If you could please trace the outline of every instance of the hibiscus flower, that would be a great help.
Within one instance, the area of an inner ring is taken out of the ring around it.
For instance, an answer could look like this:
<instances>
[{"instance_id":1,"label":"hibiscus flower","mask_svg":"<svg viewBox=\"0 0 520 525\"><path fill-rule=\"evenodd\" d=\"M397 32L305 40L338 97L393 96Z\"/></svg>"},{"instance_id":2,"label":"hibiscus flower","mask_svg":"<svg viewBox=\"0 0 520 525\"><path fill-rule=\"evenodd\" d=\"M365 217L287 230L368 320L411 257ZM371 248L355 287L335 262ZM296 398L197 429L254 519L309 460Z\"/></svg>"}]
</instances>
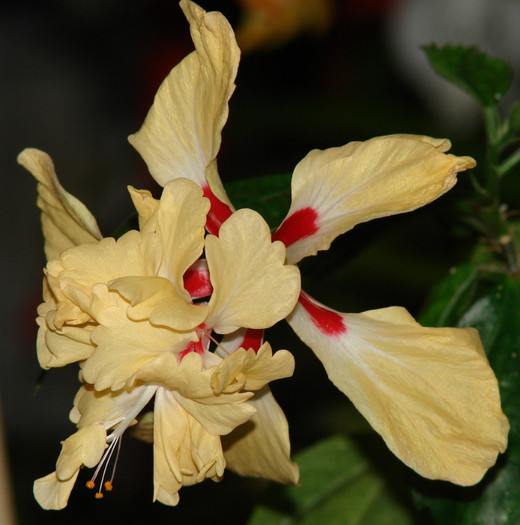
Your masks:
<instances>
[{"instance_id":1,"label":"hibiscus flower","mask_svg":"<svg viewBox=\"0 0 520 525\"><path fill-rule=\"evenodd\" d=\"M102 238L94 218L82 204L67 193L58 182L51 159L43 152L28 148L18 159L39 181L39 199L48 255L53 257L45 270L44 301L39 308L38 359L45 369L80 363L82 384L70 417L79 430L63 442L55 472L35 481L34 494L43 508L63 509L82 466L98 467L89 485L93 487L99 476L98 498L112 486L112 480L105 482L105 471L125 431L153 398L154 402L154 499L175 506L180 488L209 478L220 480L225 466L285 482L296 482L299 470L290 460L288 424L267 386L270 381L292 375L295 360L286 349L273 354L269 343L236 346L236 334L248 329L261 331L286 317L294 307L300 291L299 269L285 264L285 248L282 242L272 241L268 225L257 212L245 209L233 214L220 229L219 236L205 235L206 217L210 204L200 188L189 179L176 179L166 184L159 201L148 192L129 189L139 214L140 231L131 230L118 239ZM220 438L250 420L254 430L255 460L251 466L247 441L231 436L230 456L226 458Z\"/></svg>"},{"instance_id":2,"label":"hibiscus flower","mask_svg":"<svg viewBox=\"0 0 520 525\"><path fill-rule=\"evenodd\" d=\"M322 362L332 382L345 393L402 461L425 477L448 480L461 485L477 483L507 445L508 422L501 409L498 384L474 329L421 327L404 308L392 307L356 314L345 314L332 310L302 292L295 308L287 318L290 325ZM476 166L472 158L455 156L447 153L451 146L448 140L412 135L390 135L321 151L313 150L297 165L292 178L292 203L286 218L272 236L287 246L287 264L293 264L328 247L337 236L368 220L414 210L436 199L453 187L458 173ZM145 160L154 179L162 186L179 177L187 177L199 185L211 203L206 228L217 236L220 226L235 213L218 175L216 161L240 57L234 34L227 20L218 12L207 13L193 2L182 0L180 4L189 22L195 50L172 70L160 87L142 128L128 139Z\"/></svg>"}]
</instances>

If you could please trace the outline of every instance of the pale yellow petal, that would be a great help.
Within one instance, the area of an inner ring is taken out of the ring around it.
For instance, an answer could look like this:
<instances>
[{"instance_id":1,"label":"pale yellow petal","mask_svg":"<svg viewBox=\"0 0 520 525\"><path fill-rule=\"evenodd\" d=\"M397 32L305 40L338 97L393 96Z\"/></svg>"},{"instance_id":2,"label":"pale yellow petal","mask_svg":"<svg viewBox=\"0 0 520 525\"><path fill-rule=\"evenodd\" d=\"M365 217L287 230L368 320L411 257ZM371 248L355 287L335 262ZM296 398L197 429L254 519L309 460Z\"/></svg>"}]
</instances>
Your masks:
<instances>
[{"instance_id":1,"label":"pale yellow petal","mask_svg":"<svg viewBox=\"0 0 520 525\"><path fill-rule=\"evenodd\" d=\"M248 390L258 390L268 383L275 380L289 377L293 375L294 371L295 363L293 355L288 350L278 350L273 354L270 345L266 341L258 351L255 359L245 371L246 379L244 388Z\"/></svg>"},{"instance_id":2,"label":"pale yellow petal","mask_svg":"<svg viewBox=\"0 0 520 525\"><path fill-rule=\"evenodd\" d=\"M155 402L154 429L154 498L166 504L175 505L178 501L178 492L182 485L192 485L202 481L207 478L217 480L223 475L225 464L219 437L210 434L178 404L172 393L159 387Z\"/></svg>"},{"instance_id":3,"label":"pale yellow petal","mask_svg":"<svg viewBox=\"0 0 520 525\"><path fill-rule=\"evenodd\" d=\"M324 150L313 150L296 166L292 180L292 202L287 217L273 237L284 242L287 247L287 261L294 264L305 257L316 254L318 250L326 250L337 236L351 229L358 224L377 218L410 211L427 204L447 192L456 182L456 173L475 167L475 161L469 157L459 157L443 153L448 149L449 141L414 135L391 135L371 139L364 142L353 142L341 147Z\"/></svg>"},{"instance_id":4,"label":"pale yellow petal","mask_svg":"<svg viewBox=\"0 0 520 525\"><path fill-rule=\"evenodd\" d=\"M135 276L117 279L109 283L109 288L116 291L123 297L131 303L126 312L129 318L136 321L149 320L151 324L179 330L189 330L193 329L202 323L206 317L208 308L206 304L192 304L183 297L179 296L172 283L167 279L160 277L139 277Z\"/></svg>"},{"instance_id":5,"label":"pale yellow petal","mask_svg":"<svg viewBox=\"0 0 520 525\"><path fill-rule=\"evenodd\" d=\"M68 480L78 472L81 466L92 467L96 466L102 457L106 443L106 432L104 426L98 423L94 423L80 429L62 442L62 449L56 464L56 474L59 480L64 481Z\"/></svg>"},{"instance_id":6,"label":"pale yellow petal","mask_svg":"<svg viewBox=\"0 0 520 525\"><path fill-rule=\"evenodd\" d=\"M232 28L222 14L217 12L208 13L192 2L183 0L180 4L190 24L191 35L196 49L173 69L161 85L141 130L128 138L130 142L142 156L155 180L163 186L170 180L181 177L189 178L201 186L207 185L205 175L207 167L214 162L221 143L221 131L228 117L228 101L234 90L234 83L240 56Z\"/></svg>"},{"instance_id":7,"label":"pale yellow petal","mask_svg":"<svg viewBox=\"0 0 520 525\"><path fill-rule=\"evenodd\" d=\"M213 435L222 435L227 434L235 428L250 419L255 412L255 408L247 402L254 394L251 392L241 392L243 393L223 394L220 399L214 396L209 398L196 400L186 398L174 393L178 403L194 418L198 421L206 431Z\"/></svg>"},{"instance_id":8,"label":"pale yellow petal","mask_svg":"<svg viewBox=\"0 0 520 525\"><path fill-rule=\"evenodd\" d=\"M234 213L222 226L218 237L208 235L206 239L206 256L214 291L209 303L210 311L205 325L222 334L230 333L241 327L252 328L268 328L288 315L294 306L300 290L300 277L298 269L294 266L284 265L285 257L285 249L281 242L271 243L269 227L258 213L248 209L242 209Z\"/></svg>"},{"instance_id":9,"label":"pale yellow petal","mask_svg":"<svg viewBox=\"0 0 520 525\"><path fill-rule=\"evenodd\" d=\"M184 288L183 275L187 270L201 255L203 250L206 218L210 205L209 200L202 196L202 190L194 183L187 179L177 179L166 184L162 194L157 215L157 235L160 240L163 251L163 256L159 270L159 275L169 279L173 284L178 295L190 299Z\"/></svg>"},{"instance_id":10,"label":"pale yellow petal","mask_svg":"<svg viewBox=\"0 0 520 525\"><path fill-rule=\"evenodd\" d=\"M497 381L487 361L477 332L472 329L442 328L423 328L403 308L393 307L357 314L343 314L327 309L307 296L305 301L299 303L289 318L290 324L303 341L311 347L324 366L331 380L353 403L401 460L424 477L445 480L461 485L474 485L496 461L498 453L506 449L509 424L501 409Z\"/></svg>"},{"instance_id":11,"label":"pale yellow petal","mask_svg":"<svg viewBox=\"0 0 520 525\"><path fill-rule=\"evenodd\" d=\"M140 411L152 398L157 388L153 385L141 385L137 387L117 391L105 390L99 391L89 384L84 384L78 391L74 399L74 406L70 413L70 419L80 429L96 424L102 425L107 431L117 426L121 434L122 427L126 428L134 423L135 417Z\"/></svg>"},{"instance_id":12,"label":"pale yellow petal","mask_svg":"<svg viewBox=\"0 0 520 525\"><path fill-rule=\"evenodd\" d=\"M146 383L153 383L158 384L170 390L175 390L185 397L192 399L208 398L213 395L210 383L211 372L202 370L203 366L201 356L195 352L188 353L182 359L180 363L178 361L178 355L171 352L165 352L159 354L154 360L150 361L140 368L136 375L137 380Z\"/></svg>"},{"instance_id":13,"label":"pale yellow petal","mask_svg":"<svg viewBox=\"0 0 520 525\"><path fill-rule=\"evenodd\" d=\"M299 476L298 466L290 460L290 441L287 421L282 410L275 400L267 385L261 390L248 402L256 408L256 413L250 420L239 427L230 434L222 438L227 467L239 474L245 476L260 477L283 483L293 484L297 483Z\"/></svg>"},{"instance_id":14,"label":"pale yellow petal","mask_svg":"<svg viewBox=\"0 0 520 525\"><path fill-rule=\"evenodd\" d=\"M126 312L128 304L114 292L108 292L105 285L98 285L92 289L93 302L92 311L99 323L92 332L91 337L92 342L97 345L96 351L82 364L82 371L85 381L94 385L97 390L103 390L107 388L117 390L133 384L137 372L148 362L154 359L163 352L170 352L181 351L186 343L186 335L169 329L153 325L148 321L133 321L127 317ZM97 309L95 303L99 304Z\"/></svg>"},{"instance_id":15,"label":"pale yellow petal","mask_svg":"<svg viewBox=\"0 0 520 525\"><path fill-rule=\"evenodd\" d=\"M294 371L294 358L287 350L279 350L273 355L271 347L266 341L256 353L252 348L247 350L240 348L225 358L212 375L211 382L214 392L218 395L224 392L228 392L230 387L234 390L242 389L247 390L258 390L271 381L291 376Z\"/></svg>"},{"instance_id":16,"label":"pale yellow petal","mask_svg":"<svg viewBox=\"0 0 520 525\"><path fill-rule=\"evenodd\" d=\"M37 203L42 212L41 220L45 242L45 252L48 260L56 258L64 251L70 247L99 240L102 236L94 216L79 200L67 192L59 183L52 160L49 155L42 151L32 148L26 148L18 157L18 163L28 170L38 180L38 198Z\"/></svg>"},{"instance_id":17,"label":"pale yellow petal","mask_svg":"<svg viewBox=\"0 0 520 525\"><path fill-rule=\"evenodd\" d=\"M68 364L86 359L94 352L95 346L90 342L90 337L93 327L92 325L76 326L64 326L59 332L55 331L49 330L42 319L38 317L38 324L42 323L38 332L37 341L37 354L40 365L46 369L64 366Z\"/></svg>"},{"instance_id":18,"label":"pale yellow petal","mask_svg":"<svg viewBox=\"0 0 520 525\"><path fill-rule=\"evenodd\" d=\"M49 273L58 279L63 292L66 286L81 290L88 296L92 287L98 283L107 283L112 280L131 275L156 275L160 262L160 253L151 253L143 242L143 238L139 232L133 230L128 232L118 239L107 238L95 243L76 247L66 251L60 259L61 268L54 270L54 266L48 266Z\"/></svg>"},{"instance_id":19,"label":"pale yellow petal","mask_svg":"<svg viewBox=\"0 0 520 525\"><path fill-rule=\"evenodd\" d=\"M61 481L57 478L56 471L44 477L35 480L33 487L33 493L35 498L42 508L49 510L61 510L66 507L69 497L77 478L79 471L77 471L72 477L65 481Z\"/></svg>"},{"instance_id":20,"label":"pale yellow petal","mask_svg":"<svg viewBox=\"0 0 520 525\"><path fill-rule=\"evenodd\" d=\"M138 213L139 227L139 231L142 233L155 232L157 220L157 213L159 206L159 201L153 197L150 191L146 190L138 190L128 185L128 190L135 208Z\"/></svg>"}]
</instances>

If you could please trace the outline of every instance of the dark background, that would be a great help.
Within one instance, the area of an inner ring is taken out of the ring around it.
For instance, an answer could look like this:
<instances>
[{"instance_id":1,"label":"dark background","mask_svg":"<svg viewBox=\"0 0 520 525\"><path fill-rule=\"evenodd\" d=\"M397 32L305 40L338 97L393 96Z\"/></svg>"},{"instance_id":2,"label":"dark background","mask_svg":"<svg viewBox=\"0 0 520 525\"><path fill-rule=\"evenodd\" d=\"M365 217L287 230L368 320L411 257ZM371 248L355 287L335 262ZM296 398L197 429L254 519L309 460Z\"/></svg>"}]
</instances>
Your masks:
<instances>
[{"instance_id":1,"label":"dark background","mask_svg":"<svg viewBox=\"0 0 520 525\"><path fill-rule=\"evenodd\" d=\"M152 447L126 436L124 440L113 492L100 502L82 486L90 474L81 473L67 509L58 513L42 511L32 497L32 480L53 471L62 440L75 430L67 418L78 383L74 366L48 373L37 396L32 395L39 373L35 352L35 310L40 300L44 261L34 179L16 164L16 155L26 146L41 148L52 155L62 184L93 211L104 234L109 235L132 210L125 185L151 189L158 196L159 190L125 137L139 128L161 80L180 59L192 50L188 25L175 1L49 0L35 2L4 2L0 8L0 171L3 185L1 213L3 244L1 255L3 344L0 353L0 391L19 523L104 523L116 518L125 523L215 522L243 523L264 487L262 481L240 479L229 472L218 486L210 482L182 489L180 506L175 509L152 503ZM474 43L517 66L519 2L478 0L467 10L460 1L331 1L331 18L327 28L319 34L302 33L279 47L257 50L243 56L218 159L223 182L261 175L289 173L310 149L330 147L383 134L403 132L451 137L455 154L470 154L482 160L483 134L478 110L467 97L433 76L417 46L431 42ZM342 311L359 311L398 304L417 314L429 290L451 267L469 255L474 240L457 221L452 203L470 190L465 174L454 192L418 212L363 225L334 242L333 249L301 264L304 286L313 296ZM320 364L284 325L267 335L275 348L291 348L297 359L296 377L273 384L273 390L288 416L295 451L326 435L360 425L346 399L329 384ZM240 5L235 1L200 1L205 10L221 10L236 28L240 21Z\"/></svg>"}]
</instances>

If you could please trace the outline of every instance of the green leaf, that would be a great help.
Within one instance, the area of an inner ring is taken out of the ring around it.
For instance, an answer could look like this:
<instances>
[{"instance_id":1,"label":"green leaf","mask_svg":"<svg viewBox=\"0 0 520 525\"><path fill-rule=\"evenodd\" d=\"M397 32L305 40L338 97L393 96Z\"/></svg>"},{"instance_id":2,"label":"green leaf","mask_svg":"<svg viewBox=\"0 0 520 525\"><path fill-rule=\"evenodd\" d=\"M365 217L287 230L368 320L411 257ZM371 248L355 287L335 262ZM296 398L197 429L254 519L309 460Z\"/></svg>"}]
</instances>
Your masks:
<instances>
[{"instance_id":1,"label":"green leaf","mask_svg":"<svg viewBox=\"0 0 520 525\"><path fill-rule=\"evenodd\" d=\"M354 441L343 436L335 436L322 441L295 456L301 472L300 485L295 487L285 487L275 486L267 493L268 503L257 508L249 521L249 525L285 525L294 524L317 525L411 525L412 519L402 495L393 491L394 487L389 485L385 476L373 466L366 453L366 445L372 441L363 437L363 448ZM385 447L377 436L372 442L378 447Z\"/></svg>"},{"instance_id":2,"label":"green leaf","mask_svg":"<svg viewBox=\"0 0 520 525\"><path fill-rule=\"evenodd\" d=\"M468 307L472 299L477 287L479 273L476 266L470 263L467 263L453 269L448 276L441 281L432 292L426 304L420 317L421 324L428 326L443 326L456 325L462 314Z\"/></svg>"},{"instance_id":3,"label":"green leaf","mask_svg":"<svg viewBox=\"0 0 520 525\"><path fill-rule=\"evenodd\" d=\"M441 48L434 44L423 47L429 61L436 73L448 80L476 98L482 105L488 107L497 105L510 87L513 77L512 68L505 62L482 53L475 47L453 46L448 44Z\"/></svg>"},{"instance_id":4,"label":"green leaf","mask_svg":"<svg viewBox=\"0 0 520 525\"><path fill-rule=\"evenodd\" d=\"M467 309L460 319L460 326L471 326L479 330L491 364L497 376L501 392L503 410L508 417L511 425L508 450L499 460L496 466L489 471L482 482L474 487L463 488L439 482L432 482L416 479L416 499L420 506L429 508L437 523L444 525L485 525L489 524L516 525L520 522L520 332L520 283L507 276L503 276L501 283L491 289L477 301Z\"/></svg>"},{"instance_id":5,"label":"green leaf","mask_svg":"<svg viewBox=\"0 0 520 525\"><path fill-rule=\"evenodd\" d=\"M252 178L237 181L226 184L225 188L231 201L236 208L251 208L259 212L264 218L271 228L277 227L285 217L290 205L291 197L290 183L291 179L291 174L283 174Z\"/></svg>"}]
</instances>

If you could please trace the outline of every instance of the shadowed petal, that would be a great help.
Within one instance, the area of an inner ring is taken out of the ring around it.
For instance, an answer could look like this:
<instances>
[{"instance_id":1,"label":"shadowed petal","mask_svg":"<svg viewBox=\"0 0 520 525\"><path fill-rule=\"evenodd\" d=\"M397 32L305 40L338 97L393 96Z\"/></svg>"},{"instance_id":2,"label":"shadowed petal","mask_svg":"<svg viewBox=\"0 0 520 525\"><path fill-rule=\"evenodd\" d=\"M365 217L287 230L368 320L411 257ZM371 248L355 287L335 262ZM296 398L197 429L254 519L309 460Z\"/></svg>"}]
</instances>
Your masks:
<instances>
[{"instance_id":1,"label":"shadowed petal","mask_svg":"<svg viewBox=\"0 0 520 525\"><path fill-rule=\"evenodd\" d=\"M18 163L28 170L38 180L38 196L37 205L42 210L41 220L45 243L44 247L47 260L55 259L64 251L70 247L99 240L103 237L94 217L84 204L65 190L59 183L52 160L49 155L42 151L32 148L27 148L18 155Z\"/></svg>"},{"instance_id":2,"label":"shadowed petal","mask_svg":"<svg viewBox=\"0 0 520 525\"><path fill-rule=\"evenodd\" d=\"M227 467L239 474L245 476L260 477L283 483L296 484L299 477L299 471L297 465L290 460L290 441L287 421L283 412L266 385L262 390L258 391L248 402L256 408L256 413L250 420L239 427L230 434L222 438Z\"/></svg>"},{"instance_id":3,"label":"shadowed petal","mask_svg":"<svg viewBox=\"0 0 520 525\"><path fill-rule=\"evenodd\" d=\"M168 505L176 505L178 501L178 492L182 485L192 485L200 482L207 478L211 478L218 481L223 474L225 465L219 436L210 434L188 413L179 405L172 392L160 388L157 393L155 402L154 423L154 498Z\"/></svg>"}]
</instances>

